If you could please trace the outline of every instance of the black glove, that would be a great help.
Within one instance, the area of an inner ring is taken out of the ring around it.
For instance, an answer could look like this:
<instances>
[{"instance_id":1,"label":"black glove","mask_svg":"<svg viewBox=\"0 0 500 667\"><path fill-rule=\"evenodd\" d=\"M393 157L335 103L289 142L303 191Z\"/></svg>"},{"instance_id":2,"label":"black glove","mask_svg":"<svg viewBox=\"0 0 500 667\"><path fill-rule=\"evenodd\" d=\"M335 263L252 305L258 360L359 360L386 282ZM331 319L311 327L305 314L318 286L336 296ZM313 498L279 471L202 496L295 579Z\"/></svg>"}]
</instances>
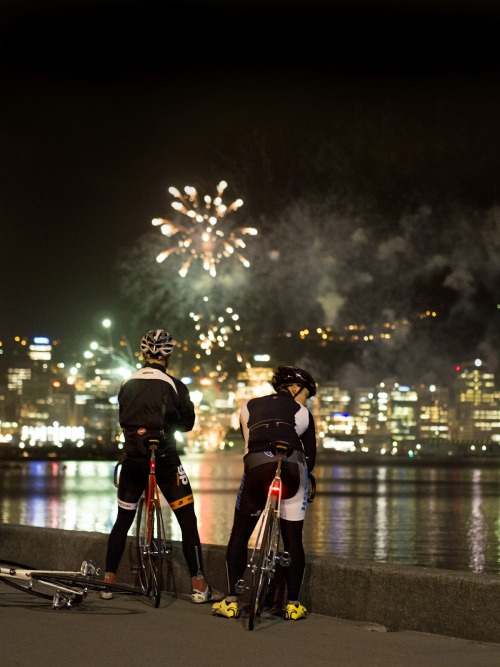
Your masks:
<instances>
[{"instance_id":1,"label":"black glove","mask_svg":"<svg viewBox=\"0 0 500 667\"><path fill-rule=\"evenodd\" d=\"M308 476L309 481L308 488L308 494L307 501L308 503L312 503L315 497L316 493L316 482L315 478L312 473L309 473Z\"/></svg>"}]
</instances>

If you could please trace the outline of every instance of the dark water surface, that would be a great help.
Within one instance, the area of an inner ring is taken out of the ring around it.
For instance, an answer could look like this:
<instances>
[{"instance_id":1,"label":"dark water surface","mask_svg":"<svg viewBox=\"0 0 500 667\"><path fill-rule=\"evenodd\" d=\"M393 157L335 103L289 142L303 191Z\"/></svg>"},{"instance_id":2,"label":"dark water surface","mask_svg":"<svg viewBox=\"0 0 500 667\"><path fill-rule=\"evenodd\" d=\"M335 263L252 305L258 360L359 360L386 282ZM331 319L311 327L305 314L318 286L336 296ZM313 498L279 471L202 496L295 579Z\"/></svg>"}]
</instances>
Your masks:
<instances>
[{"instance_id":1,"label":"dark water surface","mask_svg":"<svg viewBox=\"0 0 500 667\"><path fill-rule=\"evenodd\" d=\"M305 553L441 568L478 573L500 573L500 467L416 466L339 464L322 462L316 465L317 495L314 503L308 505L304 530ZM3 463L0 467L0 521L4 523L108 533L116 517L116 490L113 485L114 462L91 461ZM235 498L242 471L241 454L184 455L183 462L194 491L201 542L224 546L228 541ZM168 536L174 540L180 540L180 532L170 509L165 505L164 514Z\"/></svg>"}]
</instances>

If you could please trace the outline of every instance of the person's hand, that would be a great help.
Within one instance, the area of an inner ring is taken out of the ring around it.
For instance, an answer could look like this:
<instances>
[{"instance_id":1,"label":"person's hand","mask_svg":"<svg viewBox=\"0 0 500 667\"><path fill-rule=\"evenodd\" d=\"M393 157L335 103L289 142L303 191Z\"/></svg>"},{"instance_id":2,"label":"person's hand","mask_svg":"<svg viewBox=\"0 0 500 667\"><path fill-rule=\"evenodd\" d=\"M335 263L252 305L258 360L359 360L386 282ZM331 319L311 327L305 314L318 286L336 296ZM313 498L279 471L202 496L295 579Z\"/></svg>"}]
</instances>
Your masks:
<instances>
[{"instance_id":1,"label":"person's hand","mask_svg":"<svg viewBox=\"0 0 500 667\"><path fill-rule=\"evenodd\" d=\"M307 501L308 503L312 503L315 497L316 493L316 481L314 476L311 472L308 475L309 484L308 482L308 494Z\"/></svg>"}]
</instances>

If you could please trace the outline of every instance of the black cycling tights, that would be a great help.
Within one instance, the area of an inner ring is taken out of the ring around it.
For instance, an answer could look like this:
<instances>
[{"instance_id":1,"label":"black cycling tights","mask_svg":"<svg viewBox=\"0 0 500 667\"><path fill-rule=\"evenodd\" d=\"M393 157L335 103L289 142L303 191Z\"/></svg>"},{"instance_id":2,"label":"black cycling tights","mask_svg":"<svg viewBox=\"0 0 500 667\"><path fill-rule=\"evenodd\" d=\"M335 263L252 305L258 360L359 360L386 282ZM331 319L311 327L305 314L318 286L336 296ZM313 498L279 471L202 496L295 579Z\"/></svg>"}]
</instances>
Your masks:
<instances>
[{"instance_id":1,"label":"black cycling tights","mask_svg":"<svg viewBox=\"0 0 500 667\"><path fill-rule=\"evenodd\" d=\"M191 577L203 573L203 567L201 545L197 528L197 520L193 503L174 511L174 513L182 532L182 549ZM116 573L126 546L127 535L135 518L136 510L128 510L118 507L117 518L109 536L106 560L106 571Z\"/></svg>"},{"instance_id":2,"label":"black cycling tights","mask_svg":"<svg viewBox=\"0 0 500 667\"><path fill-rule=\"evenodd\" d=\"M234 522L226 554L226 562L229 596L236 596L235 584L243 577L247 563L247 548L249 539L258 521L258 517L244 516L236 509L234 518ZM287 586L287 599L292 600L298 600L305 570L305 555L302 541L303 521L288 521L281 518L281 533L285 551L289 552L291 559L290 565L283 569Z\"/></svg>"}]
</instances>

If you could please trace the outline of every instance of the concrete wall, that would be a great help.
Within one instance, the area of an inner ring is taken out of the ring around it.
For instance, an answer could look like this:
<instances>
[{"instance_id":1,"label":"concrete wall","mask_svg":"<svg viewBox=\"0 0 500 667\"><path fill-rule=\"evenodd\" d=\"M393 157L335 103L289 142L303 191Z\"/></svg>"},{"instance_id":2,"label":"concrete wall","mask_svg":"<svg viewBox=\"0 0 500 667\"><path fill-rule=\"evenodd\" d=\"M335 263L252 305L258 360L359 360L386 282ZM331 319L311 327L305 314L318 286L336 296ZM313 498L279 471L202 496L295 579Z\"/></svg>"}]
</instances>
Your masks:
<instances>
[{"instance_id":1,"label":"concrete wall","mask_svg":"<svg viewBox=\"0 0 500 667\"><path fill-rule=\"evenodd\" d=\"M493 575L481 575L443 570L325 557L308 556L306 562L306 572L301 594L301 602L313 613L384 625L389 631L410 630L483 641L500 642L500 577ZM107 538L105 534L10 525L0 525L0 559L44 569L63 569L78 570L82 560L93 560L104 570ZM167 565L165 591L178 594L190 594L190 582L179 542L173 542L173 554ZM225 593L225 547L204 545L205 570L211 586ZM134 539L129 536L126 550L118 572L120 582L138 585L135 569ZM283 579L279 575L273 595L279 605L284 592Z\"/></svg>"}]
</instances>

